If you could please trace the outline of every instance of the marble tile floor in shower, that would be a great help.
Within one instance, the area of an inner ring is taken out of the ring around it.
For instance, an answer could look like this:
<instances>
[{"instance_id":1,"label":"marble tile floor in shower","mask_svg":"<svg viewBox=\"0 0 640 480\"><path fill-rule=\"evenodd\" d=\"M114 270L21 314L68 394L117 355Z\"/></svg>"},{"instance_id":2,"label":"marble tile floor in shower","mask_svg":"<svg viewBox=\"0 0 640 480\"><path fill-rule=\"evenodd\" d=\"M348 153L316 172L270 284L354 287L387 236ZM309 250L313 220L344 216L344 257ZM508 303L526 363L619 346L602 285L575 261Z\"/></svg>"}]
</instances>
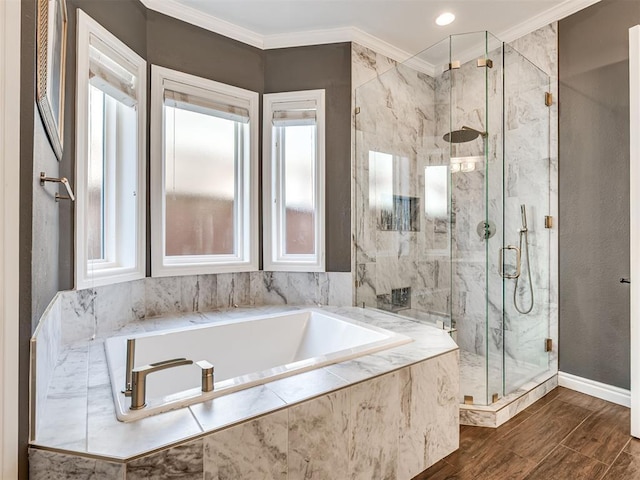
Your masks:
<instances>
[{"instance_id":1,"label":"marble tile floor in shower","mask_svg":"<svg viewBox=\"0 0 640 480\"><path fill-rule=\"evenodd\" d=\"M473 396L475 404L484 405L487 397L486 364L484 356L461 350L460 355L460 404L464 403L464 396ZM505 378L510 391L516 390L520 386L540 373L540 367L517 363L514 359L507 357L505 364ZM488 390L489 403L493 393L501 393L503 371L500 358L489 362L489 386Z\"/></svg>"},{"instance_id":2,"label":"marble tile floor in shower","mask_svg":"<svg viewBox=\"0 0 640 480\"><path fill-rule=\"evenodd\" d=\"M640 440L630 437L630 409L567 389L558 387L509 421L496 429L480 427L461 426L459 449L417 476L412 480L574 480L640 480Z\"/></svg>"}]
</instances>

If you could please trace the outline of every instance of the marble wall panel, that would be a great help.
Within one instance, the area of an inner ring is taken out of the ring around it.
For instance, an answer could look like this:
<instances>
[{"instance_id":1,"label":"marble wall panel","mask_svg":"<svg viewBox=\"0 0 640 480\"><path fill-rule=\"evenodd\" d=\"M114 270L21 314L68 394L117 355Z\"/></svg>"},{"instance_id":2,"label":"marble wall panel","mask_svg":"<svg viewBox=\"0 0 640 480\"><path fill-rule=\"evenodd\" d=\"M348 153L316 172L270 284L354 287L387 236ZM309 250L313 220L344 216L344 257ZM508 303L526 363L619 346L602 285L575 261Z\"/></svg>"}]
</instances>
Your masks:
<instances>
[{"instance_id":1,"label":"marble wall panel","mask_svg":"<svg viewBox=\"0 0 640 480\"><path fill-rule=\"evenodd\" d=\"M412 478L424 470L426 465L431 465L457 448L459 442L458 423L458 354L439 357L433 362L423 362L409 368L402 369L399 373L399 379L401 391L401 409L398 451L398 478Z\"/></svg>"},{"instance_id":2,"label":"marble wall panel","mask_svg":"<svg viewBox=\"0 0 640 480\"><path fill-rule=\"evenodd\" d=\"M290 479L337 478L348 478L349 470L349 389L344 389L293 407L289 410L288 455L288 474Z\"/></svg>"},{"instance_id":3,"label":"marble wall panel","mask_svg":"<svg viewBox=\"0 0 640 480\"><path fill-rule=\"evenodd\" d=\"M30 448L29 451L29 463L30 467L29 480L73 480L80 479L103 480L125 480L125 465L122 463L118 463L89 458Z\"/></svg>"},{"instance_id":4,"label":"marble wall panel","mask_svg":"<svg viewBox=\"0 0 640 480\"><path fill-rule=\"evenodd\" d=\"M280 411L214 434L204 438L204 480L233 480L243 478L258 478L268 480L287 480L287 453L288 415L287 411Z\"/></svg>"},{"instance_id":5,"label":"marble wall panel","mask_svg":"<svg viewBox=\"0 0 640 480\"><path fill-rule=\"evenodd\" d=\"M350 411L350 417L352 424L349 448L350 473L349 478L353 480L369 480L373 478L384 480L397 479L398 446L399 404L399 380L398 373L392 373L377 378L351 388Z\"/></svg>"},{"instance_id":6,"label":"marble wall panel","mask_svg":"<svg viewBox=\"0 0 640 480\"><path fill-rule=\"evenodd\" d=\"M37 438L43 416L50 384L52 380L60 351L62 347L61 342L62 329L61 331L60 303L54 299L43 315L37 330L31 343L31 360L30 365L33 389L30 393L35 417L31 419L33 431L30 433Z\"/></svg>"},{"instance_id":7,"label":"marble wall panel","mask_svg":"<svg viewBox=\"0 0 640 480\"><path fill-rule=\"evenodd\" d=\"M43 443L61 448L76 449L86 449L87 405L86 397L81 394L87 390L89 374L88 369L88 345L78 345L61 351L59 356L50 387L47 392L47 397L37 421L40 427L36 438ZM64 435L59 434L64 431Z\"/></svg>"},{"instance_id":8,"label":"marble wall panel","mask_svg":"<svg viewBox=\"0 0 640 480\"><path fill-rule=\"evenodd\" d=\"M153 454L144 456L140 458L127 463L126 470L126 480L141 480L167 478L179 480L202 480L204 468L203 455L203 439L198 440L164 450Z\"/></svg>"}]
</instances>

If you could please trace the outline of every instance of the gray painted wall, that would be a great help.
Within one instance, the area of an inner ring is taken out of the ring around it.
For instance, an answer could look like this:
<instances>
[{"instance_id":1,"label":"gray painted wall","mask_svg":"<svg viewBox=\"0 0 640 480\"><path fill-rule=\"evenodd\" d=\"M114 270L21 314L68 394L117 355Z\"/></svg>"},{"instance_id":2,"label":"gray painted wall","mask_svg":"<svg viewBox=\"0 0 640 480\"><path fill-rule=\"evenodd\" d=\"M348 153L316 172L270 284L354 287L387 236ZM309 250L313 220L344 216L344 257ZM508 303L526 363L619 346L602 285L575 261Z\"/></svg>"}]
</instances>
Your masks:
<instances>
[{"instance_id":1,"label":"gray painted wall","mask_svg":"<svg viewBox=\"0 0 640 480\"><path fill-rule=\"evenodd\" d=\"M559 357L561 371L623 388L629 388L630 349L629 340L629 288L619 282L619 277L629 276L629 139L628 28L640 22L640 2L636 0L604 0L559 22L559 89L560 125L559 176L560 324Z\"/></svg>"},{"instance_id":2,"label":"gray painted wall","mask_svg":"<svg viewBox=\"0 0 640 480\"><path fill-rule=\"evenodd\" d=\"M347 43L270 50L265 51L265 76L264 93L317 89L325 88L326 112L326 250L327 255L326 264L327 271L337 271L348 272L351 268L351 253L350 249L351 233L351 111L351 45Z\"/></svg>"}]
</instances>

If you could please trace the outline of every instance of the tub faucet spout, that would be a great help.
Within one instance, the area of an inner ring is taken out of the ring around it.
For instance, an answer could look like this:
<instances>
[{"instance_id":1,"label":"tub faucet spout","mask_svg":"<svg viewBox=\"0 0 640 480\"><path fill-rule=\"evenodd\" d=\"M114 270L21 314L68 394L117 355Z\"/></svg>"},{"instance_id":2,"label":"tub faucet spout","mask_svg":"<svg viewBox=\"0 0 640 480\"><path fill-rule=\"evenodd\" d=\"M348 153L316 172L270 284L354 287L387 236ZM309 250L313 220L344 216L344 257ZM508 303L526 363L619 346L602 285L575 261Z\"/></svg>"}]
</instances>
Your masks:
<instances>
[{"instance_id":1,"label":"tub faucet spout","mask_svg":"<svg viewBox=\"0 0 640 480\"><path fill-rule=\"evenodd\" d=\"M177 358L169 360L153 363L137 368L132 371L132 381L131 410L138 410L144 408L146 405L146 377L151 373L170 368L193 364L193 361L185 358Z\"/></svg>"}]
</instances>

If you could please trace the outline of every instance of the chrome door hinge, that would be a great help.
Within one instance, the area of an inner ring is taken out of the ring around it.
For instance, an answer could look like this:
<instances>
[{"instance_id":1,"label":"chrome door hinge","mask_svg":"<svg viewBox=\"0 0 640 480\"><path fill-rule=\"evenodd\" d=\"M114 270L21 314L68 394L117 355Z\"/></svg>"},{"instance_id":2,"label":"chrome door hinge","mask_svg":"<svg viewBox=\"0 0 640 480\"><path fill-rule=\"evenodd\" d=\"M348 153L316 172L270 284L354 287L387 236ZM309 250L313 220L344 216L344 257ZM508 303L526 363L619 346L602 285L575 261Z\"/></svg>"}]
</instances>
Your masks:
<instances>
[{"instance_id":1,"label":"chrome door hinge","mask_svg":"<svg viewBox=\"0 0 640 480\"><path fill-rule=\"evenodd\" d=\"M459 61L453 61L448 64L448 68L449 70L456 69L460 69L461 65L461 62Z\"/></svg>"},{"instance_id":2,"label":"chrome door hinge","mask_svg":"<svg viewBox=\"0 0 640 480\"><path fill-rule=\"evenodd\" d=\"M492 68L493 66L493 62L491 59L481 58L477 60L477 67L485 67Z\"/></svg>"}]
</instances>

